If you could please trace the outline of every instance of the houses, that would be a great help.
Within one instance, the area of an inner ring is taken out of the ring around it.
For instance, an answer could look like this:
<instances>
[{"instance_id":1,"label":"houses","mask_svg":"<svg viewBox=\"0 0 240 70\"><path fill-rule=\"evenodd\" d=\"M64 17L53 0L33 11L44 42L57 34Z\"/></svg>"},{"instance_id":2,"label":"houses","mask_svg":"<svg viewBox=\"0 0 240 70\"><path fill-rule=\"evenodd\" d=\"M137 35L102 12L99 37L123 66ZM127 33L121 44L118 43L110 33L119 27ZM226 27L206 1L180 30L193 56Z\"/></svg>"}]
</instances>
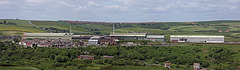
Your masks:
<instances>
[{"instance_id":1,"label":"houses","mask_svg":"<svg viewBox=\"0 0 240 70\"><path fill-rule=\"evenodd\" d=\"M223 31L225 30L220 30L217 32L221 33L226 32L231 32L229 30Z\"/></svg>"},{"instance_id":2,"label":"houses","mask_svg":"<svg viewBox=\"0 0 240 70\"><path fill-rule=\"evenodd\" d=\"M193 69L196 70L200 70L200 63L194 63L193 65Z\"/></svg>"},{"instance_id":3,"label":"houses","mask_svg":"<svg viewBox=\"0 0 240 70\"><path fill-rule=\"evenodd\" d=\"M120 41L116 38L111 37L107 36L95 36L91 37L88 41L88 45L109 45L114 46L118 44L119 42Z\"/></svg>"},{"instance_id":4,"label":"houses","mask_svg":"<svg viewBox=\"0 0 240 70\"><path fill-rule=\"evenodd\" d=\"M99 44L103 45L107 45L116 46L119 42L120 41L116 38L107 37L103 37L99 39Z\"/></svg>"},{"instance_id":5,"label":"houses","mask_svg":"<svg viewBox=\"0 0 240 70\"><path fill-rule=\"evenodd\" d=\"M168 63L165 63L164 67L171 68L171 63L167 62Z\"/></svg>"},{"instance_id":6,"label":"houses","mask_svg":"<svg viewBox=\"0 0 240 70\"><path fill-rule=\"evenodd\" d=\"M79 55L77 59L89 59L94 60L95 59L94 56L90 55L80 55L80 57Z\"/></svg>"},{"instance_id":7,"label":"houses","mask_svg":"<svg viewBox=\"0 0 240 70\"><path fill-rule=\"evenodd\" d=\"M113 56L105 56L104 54L103 59L113 59L115 57Z\"/></svg>"},{"instance_id":8,"label":"houses","mask_svg":"<svg viewBox=\"0 0 240 70\"><path fill-rule=\"evenodd\" d=\"M0 35L0 41L12 41L14 44L15 40L13 39L21 39L21 37L19 36L6 36Z\"/></svg>"},{"instance_id":9,"label":"houses","mask_svg":"<svg viewBox=\"0 0 240 70\"><path fill-rule=\"evenodd\" d=\"M119 44L122 46L135 46L140 45L140 43L128 42L124 43Z\"/></svg>"},{"instance_id":10,"label":"houses","mask_svg":"<svg viewBox=\"0 0 240 70\"><path fill-rule=\"evenodd\" d=\"M33 47L37 46L38 47L55 47L62 48L73 47L73 44L71 40L59 39L24 39L18 43L20 44L18 45L21 45L25 47Z\"/></svg>"},{"instance_id":11,"label":"houses","mask_svg":"<svg viewBox=\"0 0 240 70\"><path fill-rule=\"evenodd\" d=\"M77 59L82 59L80 60L85 59L89 59L94 60L95 59L94 56L90 55L80 55L80 57L79 55ZM105 59L113 59L115 57L113 56L102 56L104 60Z\"/></svg>"},{"instance_id":12,"label":"houses","mask_svg":"<svg viewBox=\"0 0 240 70\"><path fill-rule=\"evenodd\" d=\"M30 39L28 38L33 39L63 39L72 40L72 33L25 33L22 35L22 39Z\"/></svg>"},{"instance_id":13,"label":"houses","mask_svg":"<svg viewBox=\"0 0 240 70\"><path fill-rule=\"evenodd\" d=\"M196 35L171 35L170 37L170 41L172 42L185 43L183 42L197 43L224 43L224 36L210 36Z\"/></svg>"}]
</instances>

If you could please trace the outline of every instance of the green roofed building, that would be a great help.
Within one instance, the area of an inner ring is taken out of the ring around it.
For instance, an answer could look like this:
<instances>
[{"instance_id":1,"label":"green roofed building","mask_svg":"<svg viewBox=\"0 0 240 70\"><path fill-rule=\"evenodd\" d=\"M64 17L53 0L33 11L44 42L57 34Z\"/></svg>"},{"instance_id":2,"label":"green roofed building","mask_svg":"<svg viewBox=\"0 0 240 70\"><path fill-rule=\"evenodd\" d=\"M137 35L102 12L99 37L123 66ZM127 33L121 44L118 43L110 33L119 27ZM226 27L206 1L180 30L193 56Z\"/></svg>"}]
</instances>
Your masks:
<instances>
[{"instance_id":1,"label":"green roofed building","mask_svg":"<svg viewBox=\"0 0 240 70\"><path fill-rule=\"evenodd\" d=\"M65 39L72 40L72 32L71 34L69 33L24 33L22 37L22 39L30 39L28 38L33 39Z\"/></svg>"},{"instance_id":2,"label":"green roofed building","mask_svg":"<svg viewBox=\"0 0 240 70\"><path fill-rule=\"evenodd\" d=\"M146 37L146 33L113 33L109 35L112 37L114 37L119 39L120 40L145 40Z\"/></svg>"}]
</instances>

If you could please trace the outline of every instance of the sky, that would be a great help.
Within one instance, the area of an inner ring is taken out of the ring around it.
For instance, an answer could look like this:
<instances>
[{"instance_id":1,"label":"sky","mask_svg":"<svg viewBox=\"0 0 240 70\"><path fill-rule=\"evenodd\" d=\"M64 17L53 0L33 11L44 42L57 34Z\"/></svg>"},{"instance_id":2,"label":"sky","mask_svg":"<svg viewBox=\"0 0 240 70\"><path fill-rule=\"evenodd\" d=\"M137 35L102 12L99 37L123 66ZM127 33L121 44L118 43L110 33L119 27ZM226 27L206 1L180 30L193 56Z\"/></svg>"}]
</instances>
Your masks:
<instances>
[{"instance_id":1,"label":"sky","mask_svg":"<svg viewBox=\"0 0 240 70\"><path fill-rule=\"evenodd\" d=\"M199 21L222 20L240 20L240 0L0 0L0 19L16 19L16 18L20 19L31 20L70 20L89 21L122 22L182 22Z\"/></svg>"}]
</instances>

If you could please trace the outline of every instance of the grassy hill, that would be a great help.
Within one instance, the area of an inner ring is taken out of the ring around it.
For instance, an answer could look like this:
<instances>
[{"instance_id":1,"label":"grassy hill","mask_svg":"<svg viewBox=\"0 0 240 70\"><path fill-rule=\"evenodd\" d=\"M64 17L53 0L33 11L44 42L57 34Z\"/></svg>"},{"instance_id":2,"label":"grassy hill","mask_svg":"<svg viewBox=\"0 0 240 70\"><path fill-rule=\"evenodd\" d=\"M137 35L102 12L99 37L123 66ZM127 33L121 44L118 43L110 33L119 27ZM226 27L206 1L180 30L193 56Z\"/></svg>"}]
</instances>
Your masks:
<instances>
[{"instance_id":1,"label":"grassy hill","mask_svg":"<svg viewBox=\"0 0 240 70\"><path fill-rule=\"evenodd\" d=\"M115 24L115 33L143 32L147 32L148 34L152 34L171 35L219 35L224 35L227 42L228 41L240 41L240 21L234 20L223 20L219 21L204 21L196 22L194 23L199 23L195 25L185 24L190 22L169 22L149 23L129 24ZM7 22L13 22L17 24L15 25L8 25L0 24L0 34L9 35L17 35L21 34L25 32L39 33L40 32L68 32L70 26L68 23L60 21L41 21L31 20L32 23L38 26L46 28L50 28L60 30L58 31L42 29L33 26L29 24L28 24L26 20L20 20L8 19ZM74 34L82 34L101 35L107 35L111 33L112 33L112 25L114 24L79 24L75 25L71 25L72 26L72 30ZM219 33L218 30L229 31L231 32L227 32ZM1 22L5 21L2 19L0 19L0 23Z\"/></svg>"},{"instance_id":2,"label":"grassy hill","mask_svg":"<svg viewBox=\"0 0 240 70\"><path fill-rule=\"evenodd\" d=\"M1 24L0 25L0 33L2 33L4 35L19 35L26 32L38 33L41 32L47 32L45 31L40 29L33 26L29 24L28 24L26 20L20 20L6 19L8 20L4 20L7 22L12 22L17 24L15 25ZM4 22L5 21L2 19L0 19L0 22Z\"/></svg>"}]
</instances>

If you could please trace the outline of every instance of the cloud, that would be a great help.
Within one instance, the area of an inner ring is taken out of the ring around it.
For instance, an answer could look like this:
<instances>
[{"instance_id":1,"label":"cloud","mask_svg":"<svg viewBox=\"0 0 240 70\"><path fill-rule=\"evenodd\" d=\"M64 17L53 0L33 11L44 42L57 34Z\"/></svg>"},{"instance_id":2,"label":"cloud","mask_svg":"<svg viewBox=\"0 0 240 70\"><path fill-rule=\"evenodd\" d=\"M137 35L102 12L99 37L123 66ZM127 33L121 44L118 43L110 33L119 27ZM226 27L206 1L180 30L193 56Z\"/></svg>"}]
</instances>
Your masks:
<instances>
[{"instance_id":1,"label":"cloud","mask_svg":"<svg viewBox=\"0 0 240 70\"><path fill-rule=\"evenodd\" d=\"M106 9L111 9L122 10L126 10L127 8L122 6L116 5L110 5L112 6L107 6L103 7Z\"/></svg>"},{"instance_id":2,"label":"cloud","mask_svg":"<svg viewBox=\"0 0 240 70\"><path fill-rule=\"evenodd\" d=\"M52 18L71 19L96 20L100 20L104 21L104 19L114 21L120 20L122 21L126 20L131 21L145 20L147 21L170 20L172 19L173 21L193 19L194 18L199 19L195 17L198 16L203 18L201 19L216 19L225 16L227 12L228 18L239 18L234 14L240 14L240 9L239 8L240 4L240 0L1 0L0 3L0 15L4 15L3 18L6 16L7 17L13 17L9 15L14 15L14 18L19 17L19 18L23 17L25 18L29 17L29 19L32 18L37 18L41 19L45 18L54 19ZM45 16L37 17L39 16L34 14L46 15ZM210 15L214 17L208 17L204 18L205 16L209 16ZM229 17L231 16L236 16L234 17ZM143 19L145 18L150 18L148 19ZM218 16L218 15L222 15L223 16ZM178 16L182 16L181 18ZM24 16L27 15L29 16Z\"/></svg>"},{"instance_id":3,"label":"cloud","mask_svg":"<svg viewBox=\"0 0 240 70\"><path fill-rule=\"evenodd\" d=\"M0 1L0 5L4 5L9 4L11 3L8 1Z\"/></svg>"},{"instance_id":4,"label":"cloud","mask_svg":"<svg viewBox=\"0 0 240 70\"><path fill-rule=\"evenodd\" d=\"M77 11L85 9L88 7L79 6L73 9Z\"/></svg>"},{"instance_id":5,"label":"cloud","mask_svg":"<svg viewBox=\"0 0 240 70\"><path fill-rule=\"evenodd\" d=\"M27 3L47 3L53 1L51 0L26 0Z\"/></svg>"},{"instance_id":6,"label":"cloud","mask_svg":"<svg viewBox=\"0 0 240 70\"><path fill-rule=\"evenodd\" d=\"M101 5L93 1L89 1L88 4L88 6L101 6Z\"/></svg>"},{"instance_id":7,"label":"cloud","mask_svg":"<svg viewBox=\"0 0 240 70\"><path fill-rule=\"evenodd\" d=\"M170 8L174 6L172 5L169 5L165 6L160 6L153 8L159 11L165 11Z\"/></svg>"}]
</instances>

